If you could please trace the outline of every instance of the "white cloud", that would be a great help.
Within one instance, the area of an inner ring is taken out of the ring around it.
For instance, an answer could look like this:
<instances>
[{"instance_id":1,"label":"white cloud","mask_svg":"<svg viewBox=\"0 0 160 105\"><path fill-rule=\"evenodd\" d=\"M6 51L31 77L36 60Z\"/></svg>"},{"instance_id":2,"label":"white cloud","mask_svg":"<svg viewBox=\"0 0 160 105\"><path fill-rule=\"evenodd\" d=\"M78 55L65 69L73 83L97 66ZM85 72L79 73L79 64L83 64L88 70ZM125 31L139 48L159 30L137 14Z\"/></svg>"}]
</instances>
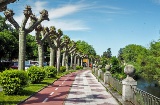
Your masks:
<instances>
[{"instance_id":1,"label":"white cloud","mask_svg":"<svg viewBox=\"0 0 160 105\"><path fill-rule=\"evenodd\" d=\"M73 4L71 3L59 6L58 4L56 8L53 6L54 7L50 7L48 6L49 2L47 1L39 1L35 2L31 1L30 0L29 5L31 5L33 13L35 13L36 16L39 17L39 12L44 9L48 10L49 14L49 18L50 20L49 22L47 21L42 22L43 25L46 26L50 27L51 26L55 26L56 28L60 28L64 31L84 31L89 30L91 29L87 26L85 21L79 18L71 19L73 20L66 19L66 16L70 15L74 15L75 13L82 12L86 10L93 9L105 9L120 10L121 8L110 6L96 6L96 5L91 3L89 4L85 4L83 0L81 2L77 2ZM20 14L15 16L15 20L21 25L22 20L24 17L23 13ZM113 14L118 12L116 11L109 11L107 13ZM28 27L28 22L27 25Z\"/></svg>"},{"instance_id":2,"label":"white cloud","mask_svg":"<svg viewBox=\"0 0 160 105\"><path fill-rule=\"evenodd\" d=\"M154 2L158 4L160 4L160 0L151 0Z\"/></svg>"},{"instance_id":3,"label":"white cloud","mask_svg":"<svg viewBox=\"0 0 160 105\"><path fill-rule=\"evenodd\" d=\"M112 6L103 6L103 8L105 8L115 10L121 10L123 9L118 7Z\"/></svg>"},{"instance_id":4,"label":"white cloud","mask_svg":"<svg viewBox=\"0 0 160 105\"><path fill-rule=\"evenodd\" d=\"M68 5L58 8L49 10L49 15L50 13L49 18L60 18L70 14L72 14L81 10L82 10L82 8L86 6L83 5Z\"/></svg>"},{"instance_id":5,"label":"white cloud","mask_svg":"<svg viewBox=\"0 0 160 105\"><path fill-rule=\"evenodd\" d=\"M58 19L60 20L56 19L52 19L54 20L42 22L42 25L50 27L51 26L55 26L58 30L59 28L62 29L64 31L83 31L91 29L90 28L86 26L84 22L81 20L64 20Z\"/></svg>"},{"instance_id":6,"label":"white cloud","mask_svg":"<svg viewBox=\"0 0 160 105\"><path fill-rule=\"evenodd\" d=\"M35 2L33 6L31 6L34 14L35 13L37 16L39 13L39 12L48 7L46 6L47 4L47 2L41 1L37 1L38 2Z\"/></svg>"},{"instance_id":7,"label":"white cloud","mask_svg":"<svg viewBox=\"0 0 160 105\"><path fill-rule=\"evenodd\" d=\"M35 13L36 16L39 17L39 12L44 9L46 9L48 10L49 14L49 17L50 21L46 21L46 20L42 22L42 25L50 27L51 26L55 26L57 29L60 28L63 30L61 31L81 31L88 30L91 29L87 26L86 25L84 21L79 19L75 19L71 20L65 19L65 16L69 15L73 15L74 13L79 12L79 11L85 9L83 8L87 6L86 5L78 4L72 5L70 4L64 5L60 7L56 8L47 7L47 4L50 2L38 1L37 2L33 2L31 6L32 8L32 12ZM24 17L23 13L22 13L18 15L15 15L14 17L15 19L21 26L22 20ZM28 22L26 26L27 28L28 24ZM33 31L32 33L34 34ZM50 8L48 9L46 8Z\"/></svg>"}]
</instances>

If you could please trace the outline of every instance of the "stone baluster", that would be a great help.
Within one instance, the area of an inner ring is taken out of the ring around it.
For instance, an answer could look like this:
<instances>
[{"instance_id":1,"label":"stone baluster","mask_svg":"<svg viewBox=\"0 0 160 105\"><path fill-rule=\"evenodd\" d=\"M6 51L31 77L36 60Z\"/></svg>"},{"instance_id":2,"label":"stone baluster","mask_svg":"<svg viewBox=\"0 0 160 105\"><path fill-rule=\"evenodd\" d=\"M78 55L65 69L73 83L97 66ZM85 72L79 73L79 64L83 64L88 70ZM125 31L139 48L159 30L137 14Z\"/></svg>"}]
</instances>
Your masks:
<instances>
[{"instance_id":1,"label":"stone baluster","mask_svg":"<svg viewBox=\"0 0 160 105\"><path fill-rule=\"evenodd\" d=\"M132 76L134 75L135 71L135 69L133 65L127 65L126 67L125 65L124 72L126 75L127 73L127 77L123 80L122 81L122 86L123 84L122 91L122 99L125 101L131 101L133 98L133 94L134 94L132 90L131 85L134 89L137 85L137 81L134 80Z\"/></svg>"},{"instance_id":2,"label":"stone baluster","mask_svg":"<svg viewBox=\"0 0 160 105\"><path fill-rule=\"evenodd\" d=\"M108 71L112 68L111 67L110 65L106 65L105 67L106 71L104 74L104 83L107 84L105 83L109 84L109 78L111 75L112 74Z\"/></svg>"}]
</instances>

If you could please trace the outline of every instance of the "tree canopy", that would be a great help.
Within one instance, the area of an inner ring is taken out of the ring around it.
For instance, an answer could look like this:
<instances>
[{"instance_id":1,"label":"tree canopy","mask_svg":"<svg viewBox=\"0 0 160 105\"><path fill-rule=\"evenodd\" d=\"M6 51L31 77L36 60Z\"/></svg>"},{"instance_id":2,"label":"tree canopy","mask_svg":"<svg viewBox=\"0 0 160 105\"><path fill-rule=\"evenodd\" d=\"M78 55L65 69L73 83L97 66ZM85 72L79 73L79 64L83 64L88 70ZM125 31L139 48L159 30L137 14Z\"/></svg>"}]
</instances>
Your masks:
<instances>
[{"instance_id":1,"label":"tree canopy","mask_svg":"<svg viewBox=\"0 0 160 105\"><path fill-rule=\"evenodd\" d=\"M87 42L79 40L76 42L76 45L78 52L83 53L85 55L94 55L95 57L96 53L96 52L92 45L89 45Z\"/></svg>"}]
</instances>

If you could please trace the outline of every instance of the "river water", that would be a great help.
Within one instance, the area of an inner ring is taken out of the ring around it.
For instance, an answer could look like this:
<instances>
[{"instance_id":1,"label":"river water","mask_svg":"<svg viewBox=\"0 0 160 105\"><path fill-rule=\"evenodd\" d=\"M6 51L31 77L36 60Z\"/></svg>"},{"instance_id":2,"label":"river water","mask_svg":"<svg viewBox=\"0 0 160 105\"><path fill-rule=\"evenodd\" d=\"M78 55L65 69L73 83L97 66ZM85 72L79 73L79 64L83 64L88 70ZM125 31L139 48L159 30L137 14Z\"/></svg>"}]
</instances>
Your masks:
<instances>
[{"instance_id":1,"label":"river water","mask_svg":"<svg viewBox=\"0 0 160 105\"><path fill-rule=\"evenodd\" d=\"M137 88L138 88L147 92L155 96L160 98L160 87L154 85L156 84L153 82L148 82L143 79L139 79L138 81L137 79Z\"/></svg>"}]
</instances>

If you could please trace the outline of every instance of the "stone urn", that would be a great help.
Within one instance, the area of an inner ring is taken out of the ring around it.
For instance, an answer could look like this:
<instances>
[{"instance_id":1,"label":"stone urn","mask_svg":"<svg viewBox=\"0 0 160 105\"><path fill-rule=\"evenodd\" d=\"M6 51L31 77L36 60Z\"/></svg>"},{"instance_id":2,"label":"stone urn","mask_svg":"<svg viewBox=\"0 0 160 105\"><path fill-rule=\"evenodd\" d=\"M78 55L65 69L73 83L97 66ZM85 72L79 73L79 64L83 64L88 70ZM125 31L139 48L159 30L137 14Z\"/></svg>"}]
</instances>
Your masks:
<instances>
[{"instance_id":1,"label":"stone urn","mask_svg":"<svg viewBox=\"0 0 160 105\"><path fill-rule=\"evenodd\" d=\"M124 72L126 74L128 75L126 76L132 77L134 75L135 71L135 69L133 65L127 65L126 67L125 65Z\"/></svg>"},{"instance_id":2,"label":"stone urn","mask_svg":"<svg viewBox=\"0 0 160 105\"><path fill-rule=\"evenodd\" d=\"M102 67L102 65L99 65L98 68L101 69Z\"/></svg>"},{"instance_id":3,"label":"stone urn","mask_svg":"<svg viewBox=\"0 0 160 105\"><path fill-rule=\"evenodd\" d=\"M106 71L108 71L112 68L111 67L110 65L106 65L105 67Z\"/></svg>"}]
</instances>

